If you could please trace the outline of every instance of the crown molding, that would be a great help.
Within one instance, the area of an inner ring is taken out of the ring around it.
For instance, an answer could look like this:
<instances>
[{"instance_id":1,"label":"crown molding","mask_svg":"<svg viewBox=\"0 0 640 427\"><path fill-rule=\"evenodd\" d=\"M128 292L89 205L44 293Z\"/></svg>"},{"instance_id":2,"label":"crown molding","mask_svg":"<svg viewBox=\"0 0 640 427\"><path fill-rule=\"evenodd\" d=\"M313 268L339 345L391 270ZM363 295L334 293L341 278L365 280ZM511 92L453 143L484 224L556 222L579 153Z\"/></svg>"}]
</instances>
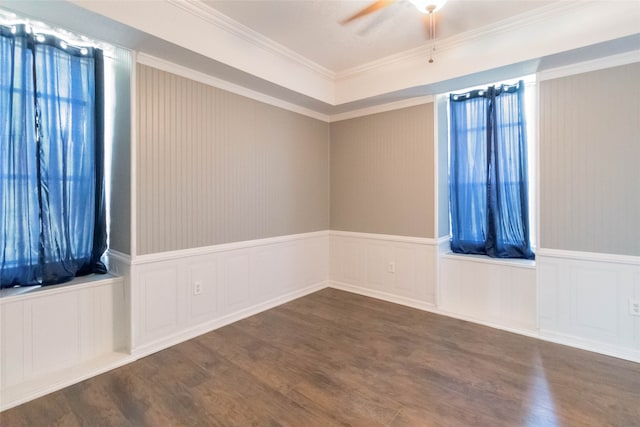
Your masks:
<instances>
[{"instance_id":1,"label":"crown molding","mask_svg":"<svg viewBox=\"0 0 640 427\"><path fill-rule=\"evenodd\" d=\"M333 82L337 75L332 71L316 63L288 48L270 39L242 24L223 14L199 0L165 0L170 4L183 10L206 22L219 28L244 40L263 50L298 64L323 77L325 80Z\"/></svg>"},{"instance_id":2,"label":"crown molding","mask_svg":"<svg viewBox=\"0 0 640 427\"><path fill-rule=\"evenodd\" d=\"M320 75L325 79L332 82L352 78L376 69L407 61L423 59L428 57L432 44L427 44L379 59L348 69L339 72L335 72L272 40L216 10L199 0L165 0L170 4L183 10L201 19L262 49L296 63ZM511 32L527 25L544 23L546 19L557 14L570 12L579 8L584 10L584 5L577 1L566 1L552 4L536 9L531 12L490 24L486 26L449 37L436 42L437 52L452 50L472 40Z\"/></svg>"},{"instance_id":3,"label":"crown molding","mask_svg":"<svg viewBox=\"0 0 640 427\"><path fill-rule=\"evenodd\" d=\"M636 50L620 54L614 55L555 68L544 70L537 73L537 80L542 81L565 77L573 75L605 69L640 62L640 50Z\"/></svg>"},{"instance_id":4,"label":"crown molding","mask_svg":"<svg viewBox=\"0 0 640 427\"><path fill-rule=\"evenodd\" d=\"M358 109L336 114L329 116L329 122L335 122L360 117L380 113L391 111L414 106L430 103L434 102L434 96L430 95L426 95L383 104L375 105L375 106Z\"/></svg>"},{"instance_id":5,"label":"crown molding","mask_svg":"<svg viewBox=\"0 0 640 427\"><path fill-rule=\"evenodd\" d=\"M434 97L430 95L416 97L349 111L332 115L325 114L264 94L210 75L142 52L136 52L136 63L151 67L174 74L245 97L306 116L329 123L409 107L433 102Z\"/></svg>"},{"instance_id":6,"label":"crown molding","mask_svg":"<svg viewBox=\"0 0 640 427\"><path fill-rule=\"evenodd\" d=\"M137 52L136 59L137 63L155 68L174 74L245 97L277 107L320 120L325 122L329 122L329 116L321 113L259 92L198 71L140 52Z\"/></svg>"},{"instance_id":7,"label":"crown molding","mask_svg":"<svg viewBox=\"0 0 640 427\"><path fill-rule=\"evenodd\" d=\"M144 53L138 52L136 56L136 62L203 83L242 96L280 108L330 123L371 115L434 102L435 97L431 95L420 96L376 105L329 115L294 104L282 100L212 76ZM553 68L536 73L536 81L541 81L564 77L582 73L615 67L633 63L640 62L640 49L622 54L609 56L589 61L585 61L562 67Z\"/></svg>"},{"instance_id":8,"label":"crown molding","mask_svg":"<svg viewBox=\"0 0 640 427\"><path fill-rule=\"evenodd\" d=\"M531 12L490 24L483 27L468 31L436 41L436 53L454 50L472 41L476 41L483 38L505 34L529 25L542 25L549 17L569 13L575 10L584 9L584 5L575 1L550 4L536 9ZM335 73L335 81L346 80L360 76L374 70L388 67L400 63L428 58L432 46L429 42L424 45L398 53L345 70Z\"/></svg>"}]
</instances>

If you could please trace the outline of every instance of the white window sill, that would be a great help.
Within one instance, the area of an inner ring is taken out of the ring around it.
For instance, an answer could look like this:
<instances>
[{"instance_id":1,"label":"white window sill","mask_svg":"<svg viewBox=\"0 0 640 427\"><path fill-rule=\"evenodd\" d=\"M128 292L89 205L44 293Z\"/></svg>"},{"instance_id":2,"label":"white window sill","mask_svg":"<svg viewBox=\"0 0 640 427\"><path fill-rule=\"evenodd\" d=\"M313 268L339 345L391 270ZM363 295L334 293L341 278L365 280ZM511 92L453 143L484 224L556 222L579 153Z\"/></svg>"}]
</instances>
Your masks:
<instances>
[{"instance_id":1,"label":"white window sill","mask_svg":"<svg viewBox=\"0 0 640 427\"><path fill-rule=\"evenodd\" d=\"M441 255L441 258L463 261L475 262L488 264L503 265L512 267L532 269L536 268L535 260L517 259L494 258L484 255L480 255L460 254L451 252L447 252Z\"/></svg>"},{"instance_id":2,"label":"white window sill","mask_svg":"<svg viewBox=\"0 0 640 427\"><path fill-rule=\"evenodd\" d=\"M102 286L113 282L122 280L122 278L112 274L108 273L106 274L92 274L75 278L73 280L58 285L21 287L0 289L0 299L3 303L41 295L44 293L50 294L55 293L61 293L73 291L76 286L89 287L98 286Z\"/></svg>"}]
</instances>

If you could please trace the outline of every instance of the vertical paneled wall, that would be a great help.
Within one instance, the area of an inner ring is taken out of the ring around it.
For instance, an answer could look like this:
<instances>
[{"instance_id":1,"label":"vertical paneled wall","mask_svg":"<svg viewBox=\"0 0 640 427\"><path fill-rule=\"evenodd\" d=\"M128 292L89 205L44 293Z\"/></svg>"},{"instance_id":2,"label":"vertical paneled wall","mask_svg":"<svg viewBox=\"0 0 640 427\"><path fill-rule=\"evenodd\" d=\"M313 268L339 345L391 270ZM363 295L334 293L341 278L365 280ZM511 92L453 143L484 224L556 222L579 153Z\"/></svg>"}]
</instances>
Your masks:
<instances>
[{"instance_id":1,"label":"vertical paneled wall","mask_svg":"<svg viewBox=\"0 0 640 427\"><path fill-rule=\"evenodd\" d=\"M305 116L265 104L153 68L138 64L137 108L138 126L137 157L137 245L139 254L145 254L322 230L329 227L328 124Z\"/></svg>"},{"instance_id":2,"label":"vertical paneled wall","mask_svg":"<svg viewBox=\"0 0 640 427\"><path fill-rule=\"evenodd\" d=\"M640 256L640 119L640 62L613 68L544 81L540 85L540 193L541 197L540 216L540 246L546 248Z\"/></svg>"},{"instance_id":3,"label":"vertical paneled wall","mask_svg":"<svg viewBox=\"0 0 640 427\"><path fill-rule=\"evenodd\" d=\"M434 238L434 140L433 104L429 103L412 107L331 123L331 230Z\"/></svg>"}]
</instances>

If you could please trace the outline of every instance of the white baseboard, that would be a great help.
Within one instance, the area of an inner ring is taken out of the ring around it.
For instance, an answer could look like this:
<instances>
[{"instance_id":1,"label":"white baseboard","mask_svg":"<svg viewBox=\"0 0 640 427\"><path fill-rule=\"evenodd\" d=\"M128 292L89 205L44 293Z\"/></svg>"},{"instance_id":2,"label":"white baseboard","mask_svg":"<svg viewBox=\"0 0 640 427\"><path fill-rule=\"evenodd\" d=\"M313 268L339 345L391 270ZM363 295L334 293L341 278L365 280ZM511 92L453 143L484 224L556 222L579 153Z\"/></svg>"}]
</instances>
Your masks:
<instances>
[{"instance_id":1,"label":"white baseboard","mask_svg":"<svg viewBox=\"0 0 640 427\"><path fill-rule=\"evenodd\" d=\"M541 330L538 335L539 339L584 350L601 354L633 362L640 363L640 350L636 350L618 346L611 345L570 335L545 330Z\"/></svg>"},{"instance_id":2,"label":"white baseboard","mask_svg":"<svg viewBox=\"0 0 640 427\"><path fill-rule=\"evenodd\" d=\"M469 316L465 316L450 312L440 309L434 305L413 299L395 295L380 291L373 290L340 282L330 281L329 287L389 302L394 303L445 316L497 329L530 337L537 338L539 334L527 330L509 327L493 323L480 320Z\"/></svg>"},{"instance_id":3,"label":"white baseboard","mask_svg":"<svg viewBox=\"0 0 640 427\"><path fill-rule=\"evenodd\" d=\"M152 342L143 345L134 349L132 355L137 359L165 349L227 325L270 309L317 291L327 287L327 282L324 281L269 300L218 318L214 319Z\"/></svg>"},{"instance_id":4,"label":"white baseboard","mask_svg":"<svg viewBox=\"0 0 640 427\"><path fill-rule=\"evenodd\" d=\"M70 368L51 373L45 376L13 386L3 389L0 398L0 411L3 411L56 391L130 363L136 359L132 356L124 353L112 352L96 359L79 364Z\"/></svg>"},{"instance_id":5,"label":"white baseboard","mask_svg":"<svg viewBox=\"0 0 640 427\"><path fill-rule=\"evenodd\" d=\"M377 299L402 305L426 311L435 312L437 311L435 305L418 300L396 295L389 293L353 285L336 281L328 281L328 287L353 293Z\"/></svg>"}]
</instances>

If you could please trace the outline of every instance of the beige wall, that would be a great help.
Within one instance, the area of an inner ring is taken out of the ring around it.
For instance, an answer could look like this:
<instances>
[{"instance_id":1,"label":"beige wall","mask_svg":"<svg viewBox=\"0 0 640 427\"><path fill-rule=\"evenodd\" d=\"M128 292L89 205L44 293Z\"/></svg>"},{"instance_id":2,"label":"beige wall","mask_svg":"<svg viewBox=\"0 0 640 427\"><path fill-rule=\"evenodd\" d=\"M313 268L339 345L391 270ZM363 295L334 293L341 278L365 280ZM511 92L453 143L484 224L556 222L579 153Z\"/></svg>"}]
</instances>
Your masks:
<instances>
[{"instance_id":1,"label":"beige wall","mask_svg":"<svg viewBox=\"0 0 640 427\"><path fill-rule=\"evenodd\" d=\"M640 256L640 63L540 82L540 246L546 248Z\"/></svg>"},{"instance_id":2,"label":"beige wall","mask_svg":"<svg viewBox=\"0 0 640 427\"><path fill-rule=\"evenodd\" d=\"M143 65L138 65L137 107L138 127L137 154L137 245L139 254L144 254L329 229L328 124L314 119L268 105Z\"/></svg>"},{"instance_id":3,"label":"beige wall","mask_svg":"<svg viewBox=\"0 0 640 427\"><path fill-rule=\"evenodd\" d=\"M434 194L433 103L331 123L331 228L335 230L434 238Z\"/></svg>"},{"instance_id":4,"label":"beige wall","mask_svg":"<svg viewBox=\"0 0 640 427\"><path fill-rule=\"evenodd\" d=\"M151 68L138 65L138 245L140 254L326 229L432 238L446 234L446 186L441 186L439 193L440 212L434 211L434 178L433 103L336 122L331 125ZM640 255L640 119L640 87L636 76L640 74L640 63L540 82L540 248ZM437 213L442 226L437 234L434 230L434 217ZM437 161L446 172L446 150Z\"/></svg>"}]
</instances>

